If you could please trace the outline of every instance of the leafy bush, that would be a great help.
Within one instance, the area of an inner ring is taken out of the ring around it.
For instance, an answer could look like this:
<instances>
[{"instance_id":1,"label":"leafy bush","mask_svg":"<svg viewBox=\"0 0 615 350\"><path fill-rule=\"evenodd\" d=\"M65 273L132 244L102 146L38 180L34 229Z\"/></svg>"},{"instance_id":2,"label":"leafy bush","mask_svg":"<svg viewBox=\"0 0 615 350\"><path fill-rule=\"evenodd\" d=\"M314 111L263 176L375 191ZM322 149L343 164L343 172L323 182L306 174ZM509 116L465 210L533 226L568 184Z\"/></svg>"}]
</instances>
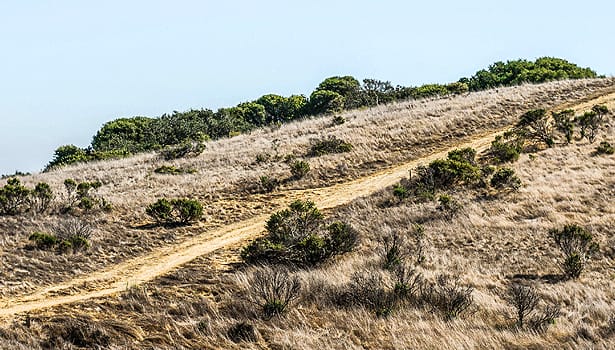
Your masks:
<instances>
[{"instance_id":1,"label":"leafy bush","mask_svg":"<svg viewBox=\"0 0 615 350\"><path fill-rule=\"evenodd\" d=\"M491 146L487 152L488 156L496 163L514 162L518 160L522 149L522 143L515 140L504 141L502 136L498 135L495 139L491 144Z\"/></svg>"},{"instance_id":2,"label":"leafy bush","mask_svg":"<svg viewBox=\"0 0 615 350\"><path fill-rule=\"evenodd\" d=\"M300 179L307 175L307 173L310 171L310 167L309 163L305 161L301 161L297 160L298 161L293 161L290 165L291 174L294 179Z\"/></svg>"},{"instance_id":3,"label":"leafy bush","mask_svg":"<svg viewBox=\"0 0 615 350\"><path fill-rule=\"evenodd\" d=\"M564 134L567 144L570 144L572 142L574 129L574 110L568 109L560 112L552 112L552 114L555 124L556 129Z\"/></svg>"},{"instance_id":4,"label":"leafy bush","mask_svg":"<svg viewBox=\"0 0 615 350\"><path fill-rule=\"evenodd\" d=\"M408 197L409 193L407 188L403 185L400 182L399 184L395 184L393 188L393 195L398 199L401 201Z\"/></svg>"},{"instance_id":5,"label":"leafy bush","mask_svg":"<svg viewBox=\"0 0 615 350\"><path fill-rule=\"evenodd\" d=\"M262 191L267 193L275 191L280 185L280 181L274 177L264 175L260 177L260 186L262 190Z\"/></svg>"},{"instance_id":6,"label":"leafy bush","mask_svg":"<svg viewBox=\"0 0 615 350\"><path fill-rule=\"evenodd\" d=\"M323 114L330 114L337 113L343 110L344 106L345 100L343 96L336 92L325 90L319 90L313 92L310 97L309 108L310 114L314 115Z\"/></svg>"},{"instance_id":7,"label":"leafy bush","mask_svg":"<svg viewBox=\"0 0 615 350\"><path fill-rule=\"evenodd\" d=\"M491 186L498 189L503 189L516 190L521 187L521 180L515 175L515 171L510 168L499 168L493 175L490 182Z\"/></svg>"},{"instance_id":8,"label":"leafy bush","mask_svg":"<svg viewBox=\"0 0 615 350\"><path fill-rule=\"evenodd\" d=\"M293 301L298 299L301 287L298 277L292 276L289 271L281 268L263 267L253 272L250 281L251 296L254 303L259 306L264 316L268 318L284 313Z\"/></svg>"},{"instance_id":9,"label":"leafy bush","mask_svg":"<svg viewBox=\"0 0 615 350\"><path fill-rule=\"evenodd\" d=\"M523 114L515 127L514 132L520 145L523 145L522 141L528 141L532 142L536 145L543 143L548 147L553 147L555 143L554 139L553 122L544 109L534 109Z\"/></svg>"},{"instance_id":10,"label":"leafy bush","mask_svg":"<svg viewBox=\"0 0 615 350\"><path fill-rule=\"evenodd\" d=\"M414 257L414 264L419 265L425 261L425 241L426 239L423 226L419 225L414 225L412 231L408 234L403 234L397 231L390 231L380 237L378 251L381 258L383 268L387 270L393 271L400 266L407 263L409 257ZM414 242L409 242L411 238Z\"/></svg>"},{"instance_id":11,"label":"leafy bush","mask_svg":"<svg viewBox=\"0 0 615 350\"><path fill-rule=\"evenodd\" d=\"M48 210L55 196L49 184L45 183L38 183L35 187L31 194L30 203L31 201L31 208L38 213L42 213Z\"/></svg>"},{"instance_id":12,"label":"leafy bush","mask_svg":"<svg viewBox=\"0 0 615 350\"><path fill-rule=\"evenodd\" d=\"M350 251L357 245L358 235L353 228L343 222L335 222L325 227L324 218L313 202L298 200L290 204L289 208L275 213L267 221L266 228L268 232L267 236L253 241L242 249L241 256L246 263L254 264L261 263L288 264L302 266L314 266L335 255Z\"/></svg>"},{"instance_id":13,"label":"leafy bush","mask_svg":"<svg viewBox=\"0 0 615 350\"><path fill-rule=\"evenodd\" d=\"M0 215L16 215L24 213L30 209L29 202L31 191L21 184L20 180L16 178L10 178L4 186L0 190Z\"/></svg>"},{"instance_id":14,"label":"leafy bush","mask_svg":"<svg viewBox=\"0 0 615 350\"><path fill-rule=\"evenodd\" d=\"M189 199L175 199L169 200L162 198L149 205L146 209L146 214L153 218L159 224L187 224L191 222L199 220L202 216L203 212L203 207L201 203L195 200Z\"/></svg>"},{"instance_id":15,"label":"leafy bush","mask_svg":"<svg viewBox=\"0 0 615 350\"><path fill-rule=\"evenodd\" d=\"M334 136L329 137L324 139L313 140L309 151L307 156L315 157L327 154L336 153L341 153L348 152L352 150L352 145Z\"/></svg>"},{"instance_id":16,"label":"leafy bush","mask_svg":"<svg viewBox=\"0 0 615 350\"><path fill-rule=\"evenodd\" d=\"M186 174L191 174L196 173L196 169L186 168L179 168L174 166L164 165L155 169L154 172L158 174L169 174L173 175Z\"/></svg>"},{"instance_id":17,"label":"leafy bush","mask_svg":"<svg viewBox=\"0 0 615 350\"><path fill-rule=\"evenodd\" d=\"M78 182L73 179L67 178L64 183L66 194L66 202L62 210L64 212L70 212L79 209L85 212L90 212L97 209L107 211L111 210L111 204L107 202L105 198L97 195L96 191L103 185L100 181L86 182L88 181Z\"/></svg>"},{"instance_id":18,"label":"leafy bush","mask_svg":"<svg viewBox=\"0 0 615 350\"><path fill-rule=\"evenodd\" d=\"M449 219L454 217L461 210L462 206L456 199L449 195L443 194L438 197L438 205L436 209L444 214L445 217Z\"/></svg>"},{"instance_id":19,"label":"leafy bush","mask_svg":"<svg viewBox=\"0 0 615 350\"><path fill-rule=\"evenodd\" d=\"M29 240L34 242L37 248L45 250L53 248L59 243L58 238L55 236L47 233L41 232L34 232L29 236Z\"/></svg>"},{"instance_id":20,"label":"leafy bush","mask_svg":"<svg viewBox=\"0 0 615 350\"><path fill-rule=\"evenodd\" d=\"M565 225L562 230L554 229L550 230L549 234L552 238L563 254L563 258L560 265L566 277L574 279L579 277L586 266L588 261L591 257L598 249L598 244L594 242L591 234L581 226L573 225Z\"/></svg>"},{"instance_id":21,"label":"leafy bush","mask_svg":"<svg viewBox=\"0 0 615 350\"><path fill-rule=\"evenodd\" d=\"M587 138L590 143L592 143L596 140L597 133L604 121L605 117L609 112L607 107L603 105L594 105L591 111L586 112L582 115L575 118L575 121L579 124L580 128L580 132L581 138Z\"/></svg>"},{"instance_id":22,"label":"leafy bush","mask_svg":"<svg viewBox=\"0 0 615 350\"><path fill-rule=\"evenodd\" d=\"M603 154L611 155L615 153L615 147L612 146L609 142L605 141L602 141L596 149L595 153L598 155Z\"/></svg>"}]
</instances>

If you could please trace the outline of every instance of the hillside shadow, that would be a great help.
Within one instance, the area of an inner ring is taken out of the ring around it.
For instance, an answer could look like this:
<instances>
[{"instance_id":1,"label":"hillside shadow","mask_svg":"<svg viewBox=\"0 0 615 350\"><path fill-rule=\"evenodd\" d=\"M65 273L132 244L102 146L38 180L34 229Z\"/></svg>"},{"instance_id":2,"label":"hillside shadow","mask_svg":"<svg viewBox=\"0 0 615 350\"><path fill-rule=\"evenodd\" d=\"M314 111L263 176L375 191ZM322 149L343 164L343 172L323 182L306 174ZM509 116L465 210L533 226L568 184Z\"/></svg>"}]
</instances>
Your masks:
<instances>
[{"instance_id":1,"label":"hillside shadow","mask_svg":"<svg viewBox=\"0 0 615 350\"><path fill-rule=\"evenodd\" d=\"M563 274L546 274L542 275L538 274L516 274L508 278L514 280L528 280L541 281L550 284L555 284L567 280Z\"/></svg>"}]
</instances>

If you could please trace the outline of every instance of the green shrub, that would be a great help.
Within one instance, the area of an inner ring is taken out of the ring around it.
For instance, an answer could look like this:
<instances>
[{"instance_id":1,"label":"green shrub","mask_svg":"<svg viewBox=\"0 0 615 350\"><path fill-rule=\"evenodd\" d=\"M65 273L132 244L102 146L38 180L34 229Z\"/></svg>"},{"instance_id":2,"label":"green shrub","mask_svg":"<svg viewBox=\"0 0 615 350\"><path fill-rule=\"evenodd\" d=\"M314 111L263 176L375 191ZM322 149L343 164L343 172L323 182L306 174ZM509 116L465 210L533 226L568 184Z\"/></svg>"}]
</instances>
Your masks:
<instances>
[{"instance_id":1,"label":"green shrub","mask_svg":"<svg viewBox=\"0 0 615 350\"><path fill-rule=\"evenodd\" d=\"M499 189L503 189L516 190L521 187L521 180L515 175L515 171L510 168L499 168L494 174L491 179L490 183L492 187Z\"/></svg>"},{"instance_id":2,"label":"green shrub","mask_svg":"<svg viewBox=\"0 0 615 350\"><path fill-rule=\"evenodd\" d=\"M341 153L348 152L352 150L352 145L334 136L329 137L324 139L313 140L311 144L308 156L315 157L333 153Z\"/></svg>"},{"instance_id":3,"label":"green shrub","mask_svg":"<svg viewBox=\"0 0 615 350\"><path fill-rule=\"evenodd\" d=\"M344 253L353 249L358 241L358 233L347 224L340 222L335 222L325 228L323 216L313 202L298 200L290 204L289 208L274 213L266 223L267 235L253 241L242 249L241 256L244 262L252 264L286 264L311 267L318 264L335 255Z\"/></svg>"},{"instance_id":4,"label":"green shrub","mask_svg":"<svg viewBox=\"0 0 615 350\"><path fill-rule=\"evenodd\" d=\"M393 194L397 199L401 201L408 197L409 193L406 187L400 183L393 186Z\"/></svg>"},{"instance_id":5,"label":"green shrub","mask_svg":"<svg viewBox=\"0 0 615 350\"><path fill-rule=\"evenodd\" d=\"M469 162L450 159L438 159L431 162L428 166L428 172L422 175L426 177L422 180L428 180L432 182L431 185L434 190L437 190L450 188L456 185L468 185L473 184L480 179L480 169L476 166Z\"/></svg>"},{"instance_id":6,"label":"green shrub","mask_svg":"<svg viewBox=\"0 0 615 350\"><path fill-rule=\"evenodd\" d=\"M552 114L555 124L556 129L564 134L567 144L570 144L572 142L574 130L574 110L568 109L560 112L552 112Z\"/></svg>"},{"instance_id":7,"label":"green shrub","mask_svg":"<svg viewBox=\"0 0 615 350\"><path fill-rule=\"evenodd\" d=\"M553 122L544 109L534 109L523 114L515 127L514 132L520 145L523 145L523 141L529 141L534 143L535 146L543 143L548 147L553 147L555 144L554 137Z\"/></svg>"},{"instance_id":8,"label":"green shrub","mask_svg":"<svg viewBox=\"0 0 615 350\"><path fill-rule=\"evenodd\" d=\"M16 215L25 213L30 209L30 205L29 200L30 200L31 190L22 185L20 180L16 178L10 178L4 186L0 190L0 215Z\"/></svg>"},{"instance_id":9,"label":"green shrub","mask_svg":"<svg viewBox=\"0 0 615 350\"><path fill-rule=\"evenodd\" d=\"M34 232L29 236L29 240L34 242L37 248L45 250L51 249L55 247L59 242L57 237L53 235L47 233L41 232Z\"/></svg>"},{"instance_id":10,"label":"green shrub","mask_svg":"<svg viewBox=\"0 0 615 350\"><path fill-rule=\"evenodd\" d=\"M265 175L264 175L260 177L260 186L262 190L262 191L267 193L275 191L280 185L280 181L274 177Z\"/></svg>"},{"instance_id":11,"label":"green shrub","mask_svg":"<svg viewBox=\"0 0 615 350\"><path fill-rule=\"evenodd\" d=\"M438 197L438 206L435 208L445 214L443 215L449 219L453 217L460 211L462 207L460 203L455 199L451 195L443 194Z\"/></svg>"},{"instance_id":12,"label":"green shrub","mask_svg":"<svg viewBox=\"0 0 615 350\"><path fill-rule=\"evenodd\" d=\"M476 165L476 160L475 160L477 152L472 148L467 148L459 149L455 149L449 152L447 157L449 160Z\"/></svg>"},{"instance_id":13,"label":"green shrub","mask_svg":"<svg viewBox=\"0 0 615 350\"><path fill-rule=\"evenodd\" d=\"M30 200L32 209L39 213L42 213L48 210L55 196L49 184L45 183L38 183L35 187L31 194L31 198Z\"/></svg>"},{"instance_id":14,"label":"green shrub","mask_svg":"<svg viewBox=\"0 0 615 350\"><path fill-rule=\"evenodd\" d=\"M66 199L67 201L62 209L63 212L70 212L79 209L83 210L85 212L89 212L96 209L107 211L111 210L111 204L106 201L103 197L99 196L96 192L102 185L101 181L86 182L88 181L78 182L73 179L67 178L64 183L66 194Z\"/></svg>"},{"instance_id":15,"label":"green shrub","mask_svg":"<svg viewBox=\"0 0 615 350\"><path fill-rule=\"evenodd\" d=\"M175 199L169 200L162 198L151 204L146 209L146 214L153 218L158 224L187 224L198 220L202 217L203 211L203 207L201 203L195 200L189 199Z\"/></svg>"},{"instance_id":16,"label":"green shrub","mask_svg":"<svg viewBox=\"0 0 615 350\"><path fill-rule=\"evenodd\" d=\"M504 141L502 136L498 135L492 143L490 148L487 152L488 156L496 163L514 162L518 160L522 149L522 143L518 142L515 140L507 141L509 142Z\"/></svg>"},{"instance_id":17,"label":"green shrub","mask_svg":"<svg viewBox=\"0 0 615 350\"><path fill-rule=\"evenodd\" d=\"M615 153L615 147L614 147L608 142L606 141L602 141L596 149L595 154L600 155L600 154L604 154L611 155Z\"/></svg>"},{"instance_id":18,"label":"green shrub","mask_svg":"<svg viewBox=\"0 0 615 350\"><path fill-rule=\"evenodd\" d=\"M290 164L290 168L291 172L293 178L298 180L306 176L310 170L310 166L308 162L304 161L302 161L296 160L298 161L294 161Z\"/></svg>"},{"instance_id":19,"label":"green shrub","mask_svg":"<svg viewBox=\"0 0 615 350\"><path fill-rule=\"evenodd\" d=\"M562 230L554 229L550 230L549 234L553 239L563 254L563 258L560 265L566 277L570 279L575 279L579 277L593 254L598 250L598 244L594 242L591 234L581 226L574 225L565 225Z\"/></svg>"}]
</instances>

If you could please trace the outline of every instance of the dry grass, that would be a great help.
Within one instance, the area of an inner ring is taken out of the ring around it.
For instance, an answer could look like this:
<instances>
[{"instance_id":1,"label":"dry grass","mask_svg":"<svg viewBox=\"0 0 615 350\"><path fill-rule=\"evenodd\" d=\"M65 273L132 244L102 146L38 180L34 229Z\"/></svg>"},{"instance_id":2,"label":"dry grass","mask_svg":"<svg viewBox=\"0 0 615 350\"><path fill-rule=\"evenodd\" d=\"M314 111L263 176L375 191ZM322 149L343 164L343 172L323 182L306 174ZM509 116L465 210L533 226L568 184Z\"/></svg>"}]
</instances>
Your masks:
<instances>
[{"instance_id":1,"label":"dry grass","mask_svg":"<svg viewBox=\"0 0 615 350\"><path fill-rule=\"evenodd\" d=\"M247 271L230 263L237 261L238 245L196 260L173 272L141 286L129 287L119 295L62 306L17 317L14 325L0 330L0 347L30 349L43 348L51 342L57 347L74 348L63 333L73 320L79 326L111 337L104 348L119 349L146 348L175 349L208 348L325 348L348 349L371 348L464 349L487 348L609 348L614 336L608 333L610 319L615 313L615 283L612 278L615 261L615 204L615 157L591 155L595 146L580 141L572 145L545 150L531 157L525 154L513 166L524 184L518 192L486 200L479 191L465 190L451 193L464 205L459 214L450 220L436 210L436 203L402 203L391 206L391 190L384 190L330 211L329 215L349 222L361 233L362 243L359 250L314 270L297 272L303 283L303 299L285 316L265 321L248 301ZM24 249L24 238L33 228L52 224L56 218L0 218L2 254L3 268L3 294L16 294L137 255L180 238L188 237L204 227L175 230L130 228L145 218L133 210L163 194L184 195L191 193L230 205L225 211L208 214L219 220L206 225L223 225L222 216L232 211L239 219L274 208L272 195L250 195L244 201L262 200L262 206L249 213L229 197L246 181L252 181L263 173L281 175L288 171L281 163L255 164L256 153L272 152L270 139L278 138L278 153L304 153L310 138L324 135L324 130L356 145L354 152L311 159L313 174L290 187L320 186L372 172L377 167L413 159L448 144L507 125L522 111L584 97L612 81L596 80L515 87L440 100L406 103L347 114L348 123L330 128L326 119L311 120L212 143L200 158L177 161L176 165L197 168L198 174L169 177L150 173L160 163L152 155L71 168L26 179L30 183L43 180L58 186L65 177L104 181L101 193L119 206L119 214L97 217L92 251L67 257ZM443 272L459 274L465 284L473 286L477 312L449 323L421 308L407 307L396 311L388 318L378 318L368 310L339 308L331 303L327 293L347 282L354 271L373 270L378 264L377 247L380 235L389 231L409 232L415 222L422 222L427 236L426 262L418 269L429 279ZM558 274L557 251L547 236L548 229L573 222L589 228L601 245L600 251L579 280L551 283L549 275ZM545 334L513 330L512 309L503 298L512 279L535 285L544 299L562 306L562 315ZM257 343L234 343L225 334L237 321L247 321L258 329ZM602 133L610 143L615 143L615 129L613 125ZM334 172L343 163L345 175Z\"/></svg>"}]
</instances>

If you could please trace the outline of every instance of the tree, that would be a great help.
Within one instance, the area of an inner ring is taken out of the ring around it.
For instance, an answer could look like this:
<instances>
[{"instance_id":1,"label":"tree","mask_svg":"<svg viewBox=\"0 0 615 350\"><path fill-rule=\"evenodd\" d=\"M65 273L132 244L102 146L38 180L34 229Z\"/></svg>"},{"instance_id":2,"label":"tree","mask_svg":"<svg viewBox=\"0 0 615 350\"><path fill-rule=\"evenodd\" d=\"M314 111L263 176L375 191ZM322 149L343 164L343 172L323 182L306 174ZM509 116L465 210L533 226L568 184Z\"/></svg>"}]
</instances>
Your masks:
<instances>
[{"instance_id":1,"label":"tree","mask_svg":"<svg viewBox=\"0 0 615 350\"><path fill-rule=\"evenodd\" d=\"M554 145L553 130L553 122L547 117L546 110L542 109L534 109L523 114L515 127L515 132L520 138L538 143L545 143L547 147L551 147Z\"/></svg>"},{"instance_id":2,"label":"tree","mask_svg":"<svg viewBox=\"0 0 615 350\"><path fill-rule=\"evenodd\" d=\"M94 151L106 151L124 149L131 153L149 150L151 142L150 127L153 119L145 117L135 117L131 118L121 118L105 123L93 138L91 145Z\"/></svg>"},{"instance_id":3,"label":"tree","mask_svg":"<svg viewBox=\"0 0 615 350\"><path fill-rule=\"evenodd\" d=\"M266 114L266 124L280 122L287 120L286 118L285 111L286 98L282 96L274 94L269 94L262 96L258 99L255 102L263 106L265 110Z\"/></svg>"},{"instance_id":4,"label":"tree","mask_svg":"<svg viewBox=\"0 0 615 350\"><path fill-rule=\"evenodd\" d=\"M57 166L61 166L75 163L80 162L85 162L90 160L87 153L85 149L80 148L74 145L65 145L57 148L54 152L54 156L52 160L47 164L44 170L45 172L50 170Z\"/></svg>"},{"instance_id":5,"label":"tree","mask_svg":"<svg viewBox=\"0 0 615 350\"><path fill-rule=\"evenodd\" d=\"M570 144L572 140L573 136L574 126L574 110L568 109L560 112L552 112L552 115L555 122L555 126L558 131L564 133L567 143Z\"/></svg>"},{"instance_id":6,"label":"tree","mask_svg":"<svg viewBox=\"0 0 615 350\"><path fill-rule=\"evenodd\" d=\"M336 76L332 77L329 77L319 84L315 91L328 91L337 93L343 97L343 107L346 109L358 107L360 105L360 101L359 97L361 88L359 81L351 76Z\"/></svg>"},{"instance_id":7,"label":"tree","mask_svg":"<svg viewBox=\"0 0 615 350\"><path fill-rule=\"evenodd\" d=\"M322 114L326 114L340 112L344 107L344 97L336 92L325 90L319 90L312 93L310 97L309 104L309 109L312 115Z\"/></svg>"},{"instance_id":8,"label":"tree","mask_svg":"<svg viewBox=\"0 0 615 350\"><path fill-rule=\"evenodd\" d=\"M387 103L393 101L395 97L394 97L393 93L395 90L389 81L382 81L374 79L364 79L362 89L362 99L364 104L369 106L373 106L378 105L382 103Z\"/></svg>"}]
</instances>

